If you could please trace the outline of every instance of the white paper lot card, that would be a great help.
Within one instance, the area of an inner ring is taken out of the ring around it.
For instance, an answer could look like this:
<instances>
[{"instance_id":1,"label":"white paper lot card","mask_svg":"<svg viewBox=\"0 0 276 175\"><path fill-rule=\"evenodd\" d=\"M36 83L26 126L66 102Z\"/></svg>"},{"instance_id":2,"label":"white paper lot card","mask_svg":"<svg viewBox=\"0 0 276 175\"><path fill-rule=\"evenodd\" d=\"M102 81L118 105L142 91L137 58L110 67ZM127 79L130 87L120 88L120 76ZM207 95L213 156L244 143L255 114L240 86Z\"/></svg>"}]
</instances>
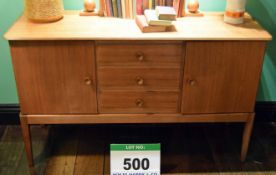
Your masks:
<instances>
[{"instance_id":1,"label":"white paper lot card","mask_svg":"<svg viewBox=\"0 0 276 175\"><path fill-rule=\"evenodd\" d=\"M111 175L160 175L160 148L160 144L111 144L110 147L110 157Z\"/></svg>"}]
</instances>

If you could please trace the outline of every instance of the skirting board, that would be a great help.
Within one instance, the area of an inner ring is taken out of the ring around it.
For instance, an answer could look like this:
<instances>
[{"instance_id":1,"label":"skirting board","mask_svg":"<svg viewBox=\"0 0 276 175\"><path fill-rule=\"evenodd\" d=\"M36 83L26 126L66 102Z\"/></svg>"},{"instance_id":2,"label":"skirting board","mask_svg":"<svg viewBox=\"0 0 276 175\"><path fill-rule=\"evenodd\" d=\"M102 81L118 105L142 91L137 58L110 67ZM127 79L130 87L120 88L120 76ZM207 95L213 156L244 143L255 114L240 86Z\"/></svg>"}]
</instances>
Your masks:
<instances>
[{"instance_id":1,"label":"skirting board","mask_svg":"<svg viewBox=\"0 0 276 175\"><path fill-rule=\"evenodd\" d=\"M0 125L3 124L1 125L10 124L19 124L19 115L20 109L18 104L0 104Z\"/></svg>"},{"instance_id":2,"label":"skirting board","mask_svg":"<svg viewBox=\"0 0 276 175\"><path fill-rule=\"evenodd\" d=\"M261 101L257 102L256 103L255 110L256 114L255 121L258 122L276 122L276 101L267 102ZM11 124L19 124L19 110L20 112L19 105L17 104L0 104L0 125Z\"/></svg>"}]
</instances>

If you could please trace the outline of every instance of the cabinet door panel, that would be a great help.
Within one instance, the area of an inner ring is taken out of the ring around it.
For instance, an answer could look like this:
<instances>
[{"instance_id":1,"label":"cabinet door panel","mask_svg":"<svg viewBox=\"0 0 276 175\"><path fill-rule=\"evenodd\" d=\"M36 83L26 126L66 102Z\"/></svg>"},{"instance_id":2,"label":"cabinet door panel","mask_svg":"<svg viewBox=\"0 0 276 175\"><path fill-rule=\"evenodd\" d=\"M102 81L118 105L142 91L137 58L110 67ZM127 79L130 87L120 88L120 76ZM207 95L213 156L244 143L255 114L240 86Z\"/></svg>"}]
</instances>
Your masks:
<instances>
[{"instance_id":1,"label":"cabinet door panel","mask_svg":"<svg viewBox=\"0 0 276 175\"><path fill-rule=\"evenodd\" d=\"M97 113L96 91L95 78L95 62L94 43L91 41L15 41L10 43L15 75L18 89L21 108L21 112L25 114L64 114L68 113L72 114L77 113Z\"/></svg>"},{"instance_id":2,"label":"cabinet door panel","mask_svg":"<svg viewBox=\"0 0 276 175\"><path fill-rule=\"evenodd\" d=\"M218 113L241 112L253 112L262 64L265 47L265 42L251 41L246 42L242 41L212 41L204 42L187 42L185 63L183 85L183 90L182 113Z\"/></svg>"}]
</instances>

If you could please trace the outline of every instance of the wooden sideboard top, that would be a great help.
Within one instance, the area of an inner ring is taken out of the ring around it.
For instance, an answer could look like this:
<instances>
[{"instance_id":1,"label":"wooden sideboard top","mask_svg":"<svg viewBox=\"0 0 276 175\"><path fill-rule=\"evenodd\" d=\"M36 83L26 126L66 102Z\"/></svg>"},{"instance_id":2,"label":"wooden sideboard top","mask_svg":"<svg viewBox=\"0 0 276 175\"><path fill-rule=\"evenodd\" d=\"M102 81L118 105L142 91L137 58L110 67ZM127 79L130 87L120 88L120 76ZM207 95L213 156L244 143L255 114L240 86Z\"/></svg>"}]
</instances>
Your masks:
<instances>
[{"instance_id":1,"label":"wooden sideboard top","mask_svg":"<svg viewBox=\"0 0 276 175\"><path fill-rule=\"evenodd\" d=\"M267 41L272 39L271 35L265 30L255 21L248 15L246 15L244 24L235 26L223 22L223 13L208 13L203 17L188 17L180 18L175 22L176 32L156 33L142 33L136 25L134 20L105 17L80 17L77 11L66 11L63 19L57 22L40 24L33 23L27 20L25 16L21 16L4 36L8 40L263 40Z\"/></svg>"}]
</instances>

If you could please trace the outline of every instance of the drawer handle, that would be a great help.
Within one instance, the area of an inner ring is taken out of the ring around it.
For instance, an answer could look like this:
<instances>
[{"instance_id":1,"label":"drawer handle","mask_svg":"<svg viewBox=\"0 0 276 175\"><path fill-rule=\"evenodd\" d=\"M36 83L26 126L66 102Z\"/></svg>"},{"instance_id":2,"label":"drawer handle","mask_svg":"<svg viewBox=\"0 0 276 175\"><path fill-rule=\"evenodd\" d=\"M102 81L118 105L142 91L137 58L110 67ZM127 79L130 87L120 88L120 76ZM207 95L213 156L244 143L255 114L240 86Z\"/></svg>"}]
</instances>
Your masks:
<instances>
[{"instance_id":1,"label":"drawer handle","mask_svg":"<svg viewBox=\"0 0 276 175\"><path fill-rule=\"evenodd\" d=\"M136 106L141 107L145 106L144 105L144 101L141 99L137 99L135 102Z\"/></svg>"},{"instance_id":2,"label":"drawer handle","mask_svg":"<svg viewBox=\"0 0 276 175\"><path fill-rule=\"evenodd\" d=\"M137 85L141 85L139 86L144 85L144 79L141 77L137 77L136 79Z\"/></svg>"},{"instance_id":3,"label":"drawer handle","mask_svg":"<svg viewBox=\"0 0 276 175\"><path fill-rule=\"evenodd\" d=\"M85 77L84 81L86 85L91 85L92 83L92 81L90 77Z\"/></svg>"},{"instance_id":4,"label":"drawer handle","mask_svg":"<svg viewBox=\"0 0 276 175\"><path fill-rule=\"evenodd\" d=\"M144 53L140 52L138 52L137 51L136 56L138 60L139 61L143 61L144 59Z\"/></svg>"}]
</instances>

